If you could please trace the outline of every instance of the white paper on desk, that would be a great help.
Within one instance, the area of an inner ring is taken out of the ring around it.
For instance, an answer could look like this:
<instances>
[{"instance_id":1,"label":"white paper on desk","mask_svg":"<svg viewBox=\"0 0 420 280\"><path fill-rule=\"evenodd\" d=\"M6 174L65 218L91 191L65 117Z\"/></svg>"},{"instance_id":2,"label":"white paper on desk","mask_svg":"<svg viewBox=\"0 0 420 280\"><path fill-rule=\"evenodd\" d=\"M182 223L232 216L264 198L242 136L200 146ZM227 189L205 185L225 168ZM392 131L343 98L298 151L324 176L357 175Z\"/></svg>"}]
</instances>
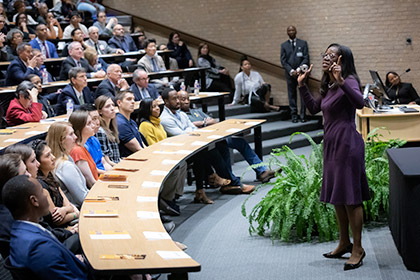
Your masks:
<instances>
[{"instance_id":1,"label":"white paper on desk","mask_svg":"<svg viewBox=\"0 0 420 280\"><path fill-rule=\"evenodd\" d=\"M251 126L260 124L260 122L247 122L243 125Z\"/></svg>"},{"instance_id":2,"label":"white paper on desk","mask_svg":"<svg viewBox=\"0 0 420 280\"><path fill-rule=\"evenodd\" d=\"M96 240L105 240L110 239L114 240L119 239L131 239L131 236L128 234L90 234L91 239Z\"/></svg>"},{"instance_id":3,"label":"white paper on desk","mask_svg":"<svg viewBox=\"0 0 420 280\"><path fill-rule=\"evenodd\" d=\"M206 138L208 139L219 139L224 137L221 135L211 135Z\"/></svg>"},{"instance_id":4,"label":"white paper on desk","mask_svg":"<svg viewBox=\"0 0 420 280\"><path fill-rule=\"evenodd\" d=\"M150 173L150 175L155 176L166 176L168 173L168 171L158 170L152 170Z\"/></svg>"},{"instance_id":5,"label":"white paper on desk","mask_svg":"<svg viewBox=\"0 0 420 280\"><path fill-rule=\"evenodd\" d=\"M156 252L161 258L166 259L187 259L192 258L184 252L182 251L156 251Z\"/></svg>"},{"instance_id":6,"label":"white paper on desk","mask_svg":"<svg viewBox=\"0 0 420 280\"><path fill-rule=\"evenodd\" d=\"M44 133L43 131L28 131L30 132L26 132L25 135L36 135Z\"/></svg>"},{"instance_id":7,"label":"white paper on desk","mask_svg":"<svg viewBox=\"0 0 420 280\"><path fill-rule=\"evenodd\" d=\"M222 95L218 92L204 92L201 94L205 95L210 96L217 96Z\"/></svg>"},{"instance_id":8,"label":"white paper on desk","mask_svg":"<svg viewBox=\"0 0 420 280\"><path fill-rule=\"evenodd\" d=\"M193 152L190 150L179 150L175 152L177 153L175 154L180 154L183 155L181 154L187 155Z\"/></svg>"},{"instance_id":9,"label":"white paper on desk","mask_svg":"<svg viewBox=\"0 0 420 280\"><path fill-rule=\"evenodd\" d=\"M157 202L157 197L153 197L141 196L137 196L137 202Z\"/></svg>"},{"instance_id":10,"label":"white paper on desk","mask_svg":"<svg viewBox=\"0 0 420 280\"><path fill-rule=\"evenodd\" d=\"M227 130L225 131L229 133L234 133L242 131L242 129L235 128L232 128Z\"/></svg>"},{"instance_id":11,"label":"white paper on desk","mask_svg":"<svg viewBox=\"0 0 420 280\"><path fill-rule=\"evenodd\" d=\"M216 131L213 129L199 129L199 132L206 132L210 133Z\"/></svg>"},{"instance_id":12,"label":"white paper on desk","mask_svg":"<svg viewBox=\"0 0 420 280\"><path fill-rule=\"evenodd\" d=\"M168 146L182 146L185 144L181 143L174 143L168 142L164 142L162 143L161 144L161 145Z\"/></svg>"},{"instance_id":13,"label":"white paper on desk","mask_svg":"<svg viewBox=\"0 0 420 280\"><path fill-rule=\"evenodd\" d=\"M159 212L142 211L137 211L137 217L140 219L160 219L160 217Z\"/></svg>"},{"instance_id":14,"label":"white paper on desk","mask_svg":"<svg viewBox=\"0 0 420 280\"><path fill-rule=\"evenodd\" d=\"M25 140L23 139L14 138L10 138L3 141L6 142L19 142Z\"/></svg>"},{"instance_id":15,"label":"white paper on desk","mask_svg":"<svg viewBox=\"0 0 420 280\"><path fill-rule=\"evenodd\" d=\"M195 142L191 143L191 146L203 146L208 144L208 142L202 141L193 141Z\"/></svg>"},{"instance_id":16,"label":"white paper on desk","mask_svg":"<svg viewBox=\"0 0 420 280\"><path fill-rule=\"evenodd\" d=\"M48 123L56 122L58 120L54 119L41 119L40 122L41 124Z\"/></svg>"},{"instance_id":17,"label":"white paper on desk","mask_svg":"<svg viewBox=\"0 0 420 280\"><path fill-rule=\"evenodd\" d=\"M174 151L170 151L156 150L158 151L153 151L153 154L165 154L169 155L172 154L176 154L178 153Z\"/></svg>"},{"instance_id":18,"label":"white paper on desk","mask_svg":"<svg viewBox=\"0 0 420 280\"><path fill-rule=\"evenodd\" d=\"M166 159L162 161L162 164L165 165L174 165L178 163L180 161L178 160L174 160Z\"/></svg>"},{"instance_id":19,"label":"white paper on desk","mask_svg":"<svg viewBox=\"0 0 420 280\"><path fill-rule=\"evenodd\" d=\"M166 232L158 232L144 231L143 233L146 239L149 240L158 240L171 239L170 235Z\"/></svg>"},{"instance_id":20,"label":"white paper on desk","mask_svg":"<svg viewBox=\"0 0 420 280\"><path fill-rule=\"evenodd\" d=\"M162 183L149 181L145 181L142 183L142 187L147 188L160 188L161 184Z\"/></svg>"}]
</instances>

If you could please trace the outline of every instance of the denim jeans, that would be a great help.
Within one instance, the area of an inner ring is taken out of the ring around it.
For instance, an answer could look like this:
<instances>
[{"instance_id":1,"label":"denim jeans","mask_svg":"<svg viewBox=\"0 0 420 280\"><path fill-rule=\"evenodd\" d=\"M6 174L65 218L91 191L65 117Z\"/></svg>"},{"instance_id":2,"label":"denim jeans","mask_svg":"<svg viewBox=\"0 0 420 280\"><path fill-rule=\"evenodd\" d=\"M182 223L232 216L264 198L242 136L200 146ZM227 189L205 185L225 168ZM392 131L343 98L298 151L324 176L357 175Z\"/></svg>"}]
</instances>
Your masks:
<instances>
[{"instance_id":1,"label":"denim jeans","mask_svg":"<svg viewBox=\"0 0 420 280\"><path fill-rule=\"evenodd\" d=\"M105 11L105 9L102 5L96 4L95 6L89 3L83 2L82 2L77 6L77 10L80 11L85 12L89 12L91 15L93 20L95 21L97 18L97 11L96 6L99 10L100 11Z\"/></svg>"},{"instance_id":2,"label":"denim jeans","mask_svg":"<svg viewBox=\"0 0 420 280\"><path fill-rule=\"evenodd\" d=\"M245 159L249 164L249 165L258 164L262 163L261 159L258 157L254 151L243 137L230 137L226 139L226 140L228 147L234 149L238 150ZM267 170L267 166L259 166L261 167L253 168L257 175L258 176L260 175Z\"/></svg>"}]
</instances>

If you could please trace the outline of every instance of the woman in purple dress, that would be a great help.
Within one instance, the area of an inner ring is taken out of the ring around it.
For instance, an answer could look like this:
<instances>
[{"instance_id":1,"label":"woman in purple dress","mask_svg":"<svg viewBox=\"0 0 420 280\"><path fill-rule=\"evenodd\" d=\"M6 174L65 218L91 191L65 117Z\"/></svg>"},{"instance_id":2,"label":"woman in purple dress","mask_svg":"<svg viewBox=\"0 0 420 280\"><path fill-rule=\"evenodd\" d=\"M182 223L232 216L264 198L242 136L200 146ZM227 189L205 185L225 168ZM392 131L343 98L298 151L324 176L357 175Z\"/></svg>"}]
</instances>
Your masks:
<instances>
[{"instance_id":1,"label":"woman in purple dress","mask_svg":"<svg viewBox=\"0 0 420 280\"><path fill-rule=\"evenodd\" d=\"M363 263L363 259L366 255L361 243L361 236L363 221L363 211L362 202L369 199L369 191L365 169L364 150L364 142L360 134L356 131L355 122L355 110L363 108L363 98L360 89L360 81L357 75L351 50L347 47L337 44L331 44L323 55L322 69L323 73L320 92L321 96L315 97L310 94L306 81L312 69L312 64L309 70L299 75L298 82L300 92L309 111L314 114L322 110L324 119L324 140L323 145L324 153L323 178L320 201L333 204L335 208L339 226L340 236L339 243L336 249L323 255L327 258L340 258L347 253L352 253L349 259L344 266L344 270L359 268ZM349 223L352 231L354 244L350 243L349 232Z\"/></svg>"}]
</instances>

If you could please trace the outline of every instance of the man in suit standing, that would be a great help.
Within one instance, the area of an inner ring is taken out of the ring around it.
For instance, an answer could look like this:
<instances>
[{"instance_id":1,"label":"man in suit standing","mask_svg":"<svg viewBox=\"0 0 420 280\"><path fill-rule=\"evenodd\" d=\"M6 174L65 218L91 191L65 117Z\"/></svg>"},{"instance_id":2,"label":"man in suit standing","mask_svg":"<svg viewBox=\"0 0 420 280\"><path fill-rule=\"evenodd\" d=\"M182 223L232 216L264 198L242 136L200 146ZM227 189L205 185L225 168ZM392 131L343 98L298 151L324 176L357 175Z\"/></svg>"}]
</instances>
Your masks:
<instances>
[{"instance_id":1,"label":"man in suit standing","mask_svg":"<svg viewBox=\"0 0 420 280\"><path fill-rule=\"evenodd\" d=\"M151 98L154 100L161 97L153 84L150 84L147 72L141 69L136 69L133 74L133 82L135 82L131 85L130 90L134 93L135 99L135 101L139 101L146 98Z\"/></svg>"},{"instance_id":2,"label":"man in suit standing","mask_svg":"<svg viewBox=\"0 0 420 280\"><path fill-rule=\"evenodd\" d=\"M51 232L44 228L39 223L40 219L49 213L49 204L47 198L48 192L44 190L38 181L25 175L19 175L9 180L2 189L2 200L13 216L16 221L13 222L10 241L10 264L15 267L27 268L40 279L87 279L87 268L75 255L66 248L55 238Z\"/></svg>"},{"instance_id":3,"label":"man in suit standing","mask_svg":"<svg viewBox=\"0 0 420 280\"><path fill-rule=\"evenodd\" d=\"M126 52L136 51L138 50L131 36L127 35L124 34L124 28L122 25L118 24L114 26L113 31L113 35L114 35L108 42L109 46L114 48L118 48L123 50Z\"/></svg>"},{"instance_id":4,"label":"man in suit standing","mask_svg":"<svg viewBox=\"0 0 420 280\"><path fill-rule=\"evenodd\" d=\"M128 90L130 86L129 85L126 80L122 78L122 71L121 67L117 64L112 64L108 66L107 71L107 75L108 79L103 80L98 86L98 87L95 93L96 94L96 98L102 95L105 95L114 98L117 94L117 93L121 91Z\"/></svg>"},{"instance_id":5,"label":"man in suit standing","mask_svg":"<svg viewBox=\"0 0 420 280\"><path fill-rule=\"evenodd\" d=\"M58 56L55 45L51 42L47 41L48 34L48 30L46 25L44 24L38 24L36 28L36 33L37 37L34 39L30 41L32 48L40 50L44 58L48 59L49 58L58 58Z\"/></svg>"},{"instance_id":6,"label":"man in suit standing","mask_svg":"<svg viewBox=\"0 0 420 280\"><path fill-rule=\"evenodd\" d=\"M7 69L5 84L7 86L11 86L20 84L30 74L35 74L40 76L41 74L35 68L37 64L37 58L42 54L38 54L33 57L32 50L32 46L28 43L21 43L17 48L18 58L14 59L10 64Z\"/></svg>"},{"instance_id":7,"label":"man in suit standing","mask_svg":"<svg viewBox=\"0 0 420 280\"><path fill-rule=\"evenodd\" d=\"M296 34L297 32L295 26L289 26L287 29L287 33L290 39L281 44L281 62L285 70L285 74L287 82L289 104L291 112L292 122L297 123L299 118L298 119L297 100L297 77L299 72L304 69L308 67L309 63L309 56L307 42L303 40L296 38ZM306 122L305 115L305 111L306 109L303 101L301 97L301 105L300 118L301 122Z\"/></svg>"},{"instance_id":8,"label":"man in suit standing","mask_svg":"<svg viewBox=\"0 0 420 280\"><path fill-rule=\"evenodd\" d=\"M79 42L71 42L68 47L69 52L69 56L63 61L60 73L60 80L66 80L69 78L68 74L71 68L76 67L81 67L85 69L87 78L101 78L105 77L106 73L102 70L95 72L95 69L91 66L89 64L87 60L83 58L83 48Z\"/></svg>"},{"instance_id":9,"label":"man in suit standing","mask_svg":"<svg viewBox=\"0 0 420 280\"><path fill-rule=\"evenodd\" d=\"M87 86L87 77L85 69L80 67L75 67L70 69L69 74L70 83L64 88L58 98L57 104L59 104L58 109L60 114L66 113L66 105L69 99L73 102L74 106L74 110L77 110L81 105L86 104L94 104L94 97L92 93Z\"/></svg>"}]
</instances>

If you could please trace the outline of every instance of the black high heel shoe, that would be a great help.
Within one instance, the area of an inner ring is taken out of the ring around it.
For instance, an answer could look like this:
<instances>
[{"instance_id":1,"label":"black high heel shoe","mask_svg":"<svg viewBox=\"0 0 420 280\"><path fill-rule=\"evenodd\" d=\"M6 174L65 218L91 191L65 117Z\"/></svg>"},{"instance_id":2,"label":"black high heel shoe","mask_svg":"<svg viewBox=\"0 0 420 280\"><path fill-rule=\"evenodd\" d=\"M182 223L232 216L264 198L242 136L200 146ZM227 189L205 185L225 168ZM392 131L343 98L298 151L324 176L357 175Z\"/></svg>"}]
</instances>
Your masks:
<instances>
[{"instance_id":1,"label":"black high heel shoe","mask_svg":"<svg viewBox=\"0 0 420 280\"><path fill-rule=\"evenodd\" d=\"M325 253L322 255L326 258L341 258L344 254L353 252L352 251L353 245L351 242L348 246L339 252L334 254L332 254L332 251L327 253Z\"/></svg>"},{"instance_id":2,"label":"black high heel shoe","mask_svg":"<svg viewBox=\"0 0 420 280\"><path fill-rule=\"evenodd\" d=\"M362 256L358 263L354 264L345 263L344 266L344 271L355 269L356 269L363 265L363 260L366 255L365 251L364 251Z\"/></svg>"}]
</instances>

